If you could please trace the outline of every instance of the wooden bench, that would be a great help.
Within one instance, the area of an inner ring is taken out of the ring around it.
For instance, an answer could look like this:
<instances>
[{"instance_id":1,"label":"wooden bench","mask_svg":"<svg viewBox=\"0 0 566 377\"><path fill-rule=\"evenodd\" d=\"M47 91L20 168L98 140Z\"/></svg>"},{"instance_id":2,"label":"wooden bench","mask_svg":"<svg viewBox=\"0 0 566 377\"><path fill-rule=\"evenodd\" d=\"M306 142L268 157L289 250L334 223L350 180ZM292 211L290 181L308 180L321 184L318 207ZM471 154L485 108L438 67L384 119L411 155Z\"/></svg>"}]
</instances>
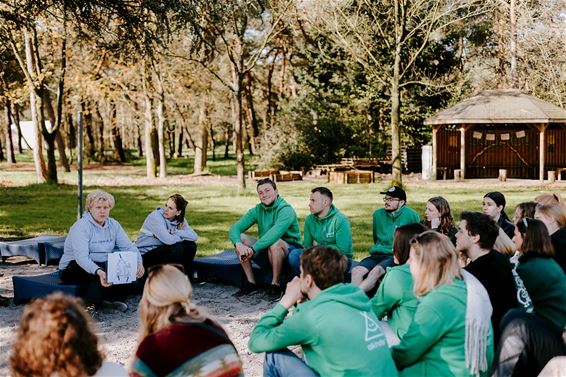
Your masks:
<instances>
[{"instance_id":1,"label":"wooden bench","mask_svg":"<svg viewBox=\"0 0 566 377\"><path fill-rule=\"evenodd\" d=\"M375 182L375 174L373 171L357 170L351 170L347 171L334 171L329 173L328 178L328 182L347 184L358 183L371 183Z\"/></svg>"}]
</instances>

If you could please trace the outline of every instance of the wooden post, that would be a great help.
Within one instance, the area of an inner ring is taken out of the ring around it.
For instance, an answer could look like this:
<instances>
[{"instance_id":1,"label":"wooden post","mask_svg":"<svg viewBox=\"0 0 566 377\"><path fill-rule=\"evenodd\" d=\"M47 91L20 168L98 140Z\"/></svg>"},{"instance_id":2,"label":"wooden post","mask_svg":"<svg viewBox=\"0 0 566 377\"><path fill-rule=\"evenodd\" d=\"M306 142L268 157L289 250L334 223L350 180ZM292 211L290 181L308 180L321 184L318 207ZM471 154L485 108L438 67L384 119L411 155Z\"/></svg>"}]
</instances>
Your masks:
<instances>
[{"instance_id":1,"label":"wooden post","mask_svg":"<svg viewBox=\"0 0 566 377\"><path fill-rule=\"evenodd\" d=\"M432 128L432 168L431 175L430 179L435 180L437 179L437 135L440 128L441 127L437 125L433 125Z\"/></svg>"},{"instance_id":2,"label":"wooden post","mask_svg":"<svg viewBox=\"0 0 566 377\"><path fill-rule=\"evenodd\" d=\"M544 176L545 154L545 131L547 127L547 124L539 124L537 128L538 128L539 132L539 179L541 183L544 182Z\"/></svg>"},{"instance_id":3,"label":"wooden post","mask_svg":"<svg viewBox=\"0 0 566 377\"><path fill-rule=\"evenodd\" d=\"M466 140L466 131L468 127L469 126L463 125L462 125L460 129L461 136L460 157L460 176L461 180L465 179L466 175L466 146L465 148Z\"/></svg>"}]
</instances>

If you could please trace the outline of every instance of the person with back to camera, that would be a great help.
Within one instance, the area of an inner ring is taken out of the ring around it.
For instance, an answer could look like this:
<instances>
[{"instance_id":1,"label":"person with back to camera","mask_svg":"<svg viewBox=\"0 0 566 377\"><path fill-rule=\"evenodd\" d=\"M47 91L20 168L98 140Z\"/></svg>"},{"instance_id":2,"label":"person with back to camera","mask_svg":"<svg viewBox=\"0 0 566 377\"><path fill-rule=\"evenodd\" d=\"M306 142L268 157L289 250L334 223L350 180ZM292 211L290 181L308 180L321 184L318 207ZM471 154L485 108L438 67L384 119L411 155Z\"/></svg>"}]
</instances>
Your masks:
<instances>
[{"instance_id":1,"label":"person with back to camera","mask_svg":"<svg viewBox=\"0 0 566 377\"><path fill-rule=\"evenodd\" d=\"M54 293L44 298L38 299L27 305L21 318L16 339L10 358L10 369L14 377L82 377L86 376L105 377L111 376L116 377L128 376L127 372L121 365L104 360L104 356L98 348L98 340L91 328L90 318L86 315L79 299L58 293Z\"/></svg>"},{"instance_id":2,"label":"person with back to camera","mask_svg":"<svg viewBox=\"0 0 566 377\"><path fill-rule=\"evenodd\" d=\"M275 376L279 377L349 376L397 376L397 371L393 363L386 341L385 335L377 319L371 310L369 299L359 288L343 282L347 262L345 257L336 249L322 246L316 246L305 250L301 256L300 277L295 277L287 286L285 293L278 304L269 312L263 315L253 330L248 343L249 350L256 353L266 352L264 366L264 377ZM285 347L299 344L304 352L306 362ZM295 307L291 316L287 315L292 307Z\"/></svg>"},{"instance_id":3,"label":"person with back to camera","mask_svg":"<svg viewBox=\"0 0 566 377\"><path fill-rule=\"evenodd\" d=\"M500 228L489 216L479 212L470 212L464 211L461 215L459 230L456 236L456 249L470 261L464 268L480 281L488 293L493 310L492 319L492 326L494 334L494 345L498 344L500 331L499 325L502 317L511 309L517 307L516 289L512 272L512 266L508 258L494 249L495 242L498 237Z\"/></svg>"},{"instance_id":4,"label":"person with back to camera","mask_svg":"<svg viewBox=\"0 0 566 377\"><path fill-rule=\"evenodd\" d=\"M310 214L306 217L304 227L304 240L303 245L305 249L315 246L320 245L335 248L348 258L348 263L346 271L349 271L352 263L353 250L350 223L346 216L333 205L333 193L326 187L317 187L312 190L309 203ZM296 275L300 275L300 256L304 249L294 249L288 256L288 262L293 271Z\"/></svg>"},{"instance_id":5,"label":"person with back to camera","mask_svg":"<svg viewBox=\"0 0 566 377\"><path fill-rule=\"evenodd\" d=\"M554 259L561 267L566 274L566 211L560 204L548 204L546 205L537 205L535 212L534 218L543 222L548 230L554 250Z\"/></svg>"},{"instance_id":6,"label":"person with back to camera","mask_svg":"<svg viewBox=\"0 0 566 377\"><path fill-rule=\"evenodd\" d=\"M501 322L502 335L496 354L493 377L516 376L537 376L550 359L556 356L566 356L566 344L563 337L566 326L566 275L553 258L554 252L547 229L542 221L530 218L524 218L516 224L514 240L518 253L518 259L513 258L516 264L515 277L521 309L513 309L504 316Z\"/></svg>"},{"instance_id":7,"label":"person with back to camera","mask_svg":"<svg viewBox=\"0 0 566 377\"><path fill-rule=\"evenodd\" d=\"M107 281L107 267L108 255L117 251L129 251L137 253L137 265L136 278L140 279L143 275L145 270L138 250L128 237L119 223L115 219L109 217L110 211L114 206L114 197L110 194L101 190L95 190L86 197L86 210L82 218L76 221L70 229L64 244L64 252L59 264L60 278L65 283L76 284L80 285L86 302L93 310L102 306L109 307L122 311L127 311L127 306L122 300L136 283L123 285L113 285Z\"/></svg>"},{"instance_id":8,"label":"person with back to camera","mask_svg":"<svg viewBox=\"0 0 566 377\"><path fill-rule=\"evenodd\" d=\"M414 280L414 294L420 301L413 319L400 343L392 348L392 356L402 376L487 376L493 357L493 337L490 320L492 310L488 295L481 283L472 275L459 267L457 254L453 244L446 236L435 231L427 231L417 236L412 242L409 260L410 269Z\"/></svg>"},{"instance_id":9,"label":"person with back to camera","mask_svg":"<svg viewBox=\"0 0 566 377\"><path fill-rule=\"evenodd\" d=\"M407 261L409 257L410 247L410 241L417 235L428 229L421 223L413 223L398 227L395 231L393 247L393 251L395 266L388 269L375 295L371 301L373 311L378 319L380 319L387 315L387 324L398 339L402 339L408 328L413 318L415 312L418 305L418 301L413 292L413 279ZM389 346L393 345L390 341Z\"/></svg>"},{"instance_id":10,"label":"person with back to camera","mask_svg":"<svg viewBox=\"0 0 566 377\"><path fill-rule=\"evenodd\" d=\"M514 233L514 226L508 217L504 210L505 209L506 201L505 196L500 192L490 192L484 195L482 203L482 212L487 215L496 222L499 227L502 228L509 238L512 238Z\"/></svg>"},{"instance_id":11,"label":"person with back to camera","mask_svg":"<svg viewBox=\"0 0 566 377\"><path fill-rule=\"evenodd\" d=\"M418 214L406 205L407 199L405 191L399 187L394 186L381 193L385 195L383 199L384 203L384 207L374 211L373 216L373 238L374 244L370 250L370 256L362 260L358 266L352 268L352 284L357 285L366 292L370 291L384 274L387 267L393 266L393 238L395 229L403 225L420 221Z\"/></svg>"},{"instance_id":12,"label":"person with back to camera","mask_svg":"<svg viewBox=\"0 0 566 377\"><path fill-rule=\"evenodd\" d=\"M141 228L137 239L136 244L142 255L143 261L145 268L158 264L169 263L178 263L183 265L186 272L190 272L192 262L196 253L197 248L196 241L198 237L196 233L190 226L185 217L187 202L180 194L174 194L168 198L167 202L163 208L158 208L148 215Z\"/></svg>"},{"instance_id":13,"label":"person with back to camera","mask_svg":"<svg viewBox=\"0 0 566 377\"><path fill-rule=\"evenodd\" d=\"M251 264L252 259L264 269L271 265L272 275L272 281L268 289L269 294L278 295L281 291L280 279L283 266L289 252L296 248L301 248L301 234L295 210L278 193L277 186L270 178L258 180L256 189L261 202L252 208L230 228L229 237L234 246L247 279L247 283L235 296L241 296L249 294L258 289L253 272ZM258 225L259 240L243 233L255 224Z\"/></svg>"},{"instance_id":14,"label":"person with back to camera","mask_svg":"<svg viewBox=\"0 0 566 377\"><path fill-rule=\"evenodd\" d=\"M242 364L237 351L220 324L208 316L204 309L195 305L192 299L192 287L188 278L180 265L169 264L152 266L149 270L139 307L140 323L140 340L130 369L132 377L190 376L213 377L232 377L243 376Z\"/></svg>"},{"instance_id":15,"label":"person with back to camera","mask_svg":"<svg viewBox=\"0 0 566 377\"><path fill-rule=\"evenodd\" d=\"M456 240L455 237L457 230L455 226L448 201L442 197L438 196L429 199L426 204L425 217L423 223L428 229L435 230L449 237L451 241L455 244Z\"/></svg>"}]
</instances>

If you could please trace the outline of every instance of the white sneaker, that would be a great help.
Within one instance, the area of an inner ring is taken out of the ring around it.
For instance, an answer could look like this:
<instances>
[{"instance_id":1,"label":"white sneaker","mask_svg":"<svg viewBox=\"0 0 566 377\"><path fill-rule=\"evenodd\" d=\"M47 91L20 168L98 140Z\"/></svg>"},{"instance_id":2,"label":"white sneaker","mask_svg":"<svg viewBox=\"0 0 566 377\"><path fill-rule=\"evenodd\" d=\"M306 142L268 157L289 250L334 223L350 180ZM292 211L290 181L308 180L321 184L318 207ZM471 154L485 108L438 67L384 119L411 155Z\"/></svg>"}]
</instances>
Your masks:
<instances>
[{"instance_id":1,"label":"white sneaker","mask_svg":"<svg viewBox=\"0 0 566 377\"><path fill-rule=\"evenodd\" d=\"M126 303L119 301L111 301L113 302L107 301L102 301L102 307L104 310L113 311L113 310L122 312L126 312L128 309L128 307Z\"/></svg>"}]
</instances>

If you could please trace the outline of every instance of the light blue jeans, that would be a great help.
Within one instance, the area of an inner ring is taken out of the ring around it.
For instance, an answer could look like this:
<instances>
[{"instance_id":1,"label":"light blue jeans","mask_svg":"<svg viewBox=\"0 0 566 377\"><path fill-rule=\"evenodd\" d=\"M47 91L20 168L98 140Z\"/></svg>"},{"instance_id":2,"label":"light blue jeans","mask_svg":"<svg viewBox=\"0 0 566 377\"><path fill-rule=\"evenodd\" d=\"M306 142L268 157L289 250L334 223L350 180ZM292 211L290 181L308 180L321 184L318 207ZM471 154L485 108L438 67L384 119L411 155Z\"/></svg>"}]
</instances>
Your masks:
<instances>
[{"instance_id":1,"label":"light blue jeans","mask_svg":"<svg viewBox=\"0 0 566 377\"><path fill-rule=\"evenodd\" d=\"M264 364L264 377L319 377L319 374L311 368L300 358L294 353L288 349L285 349L273 352L266 352Z\"/></svg>"}]
</instances>

